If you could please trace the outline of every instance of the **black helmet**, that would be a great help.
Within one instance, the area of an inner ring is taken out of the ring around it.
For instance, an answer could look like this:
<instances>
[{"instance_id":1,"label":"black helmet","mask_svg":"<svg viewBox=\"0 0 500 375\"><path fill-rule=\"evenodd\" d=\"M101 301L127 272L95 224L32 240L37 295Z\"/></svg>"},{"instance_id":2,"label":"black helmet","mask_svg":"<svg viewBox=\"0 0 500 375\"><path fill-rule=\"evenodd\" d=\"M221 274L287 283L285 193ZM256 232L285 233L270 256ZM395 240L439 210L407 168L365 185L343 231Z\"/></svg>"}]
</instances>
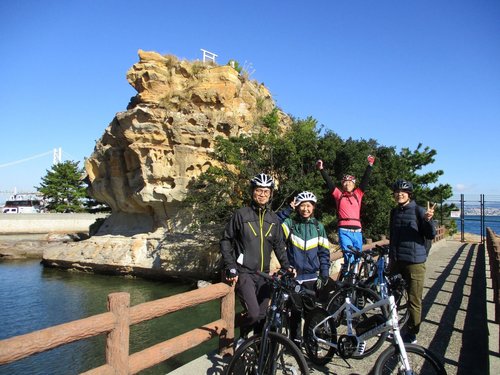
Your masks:
<instances>
[{"instance_id":1,"label":"black helmet","mask_svg":"<svg viewBox=\"0 0 500 375\"><path fill-rule=\"evenodd\" d=\"M259 174L252 178L250 182L252 189L254 189L258 187L268 188L272 190L274 190L275 185L274 181L272 177L266 174L262 173Z\"/></svg>"},{"instance_id":2,"label":"black helmet","mask_svg":"<svg viewBox=\"0 0 500 375\"><path fill-rule=\"evenodd\" d=\"M413 191L413 186L411 182L402 179L398 179L393 183L392 188L393 191L405 191L409 193L412 193Z\"/></svg>"}]
</instances>

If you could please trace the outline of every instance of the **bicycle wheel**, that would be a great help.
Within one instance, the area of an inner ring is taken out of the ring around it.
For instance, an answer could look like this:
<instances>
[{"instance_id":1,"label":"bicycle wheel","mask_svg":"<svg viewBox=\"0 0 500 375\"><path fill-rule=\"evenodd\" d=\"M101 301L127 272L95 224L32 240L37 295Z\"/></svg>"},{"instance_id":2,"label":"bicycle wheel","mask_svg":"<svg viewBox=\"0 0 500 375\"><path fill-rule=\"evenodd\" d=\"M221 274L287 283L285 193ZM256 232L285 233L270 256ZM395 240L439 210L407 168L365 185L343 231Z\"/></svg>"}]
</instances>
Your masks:
<instances>
[{"instance_id":1,"label":"bicycle wheel","mask_svg":"<svg viewBox=\"0 0 500 375\"><path fill-rule=\"evenodd\" d=\"M351 302L359 309L362 309L368 305L380 300L380 296L371 289L356 286L339 289L331 298L327 306L328 313L332 314L340 308L344 302L347 296L351 298ZM372 324L378 325L381 322L389 319L389 315L388 310L384 305L370 310L353 320L353 327L357 337L368 330ZM343 353L339 351L339 355L356 359L361 359L371 355L381 347L388 336L388 332L384 332L379 335L374 336L358 343L357 348L352 349ZM347 335L347 327L344 311L337 319L335 323L336 332L338 338L343 335Z\"/></svg>"},{"instance_id":2,"label":"bicycle wheel","mask_svg":"<svg viewBox=\"0 0 500 375\"><path fill-rule=\"evenodd\" d=\"M324 365L329 362L335 353L335 348L325 344L319 343L315 338L313 332L314 327L320 323L323 320L329 316L328 312L323 309L318 308L309 312L306 316L304 326L304 333L303 340L306 352L310 360L317 365ZM336 342L336 338L335 327L331 325L329 321L327 321L315 331L315 336L330 342Z\"/></svg>"},{"instance_id":3,"label":"bicycle wheel","mask_svg":"<svg viewBox=\"0 0 500 375\"><path fill-rule=\"evenodd\" d=\"M418 345L405 343L405 347L410 365L414 374L419 375L446 375L446 371L443 364L441 362L431 351ZM398 346L393 345L381 353L376 362L374 368L374 375L378 375L399 374L404 373L402 362Z\"/></svg>"},{"instance_id":4,"label":"bicycle wheel","mask_svg":"<svg viewBox=\"0 0 500 375\"><path fill-rule=\"evenodd\" d=\"M231 375L254 375L259 373L269 375L281 374L286 375L308 375L309 371L306 360L298 348L289 339L282 335L274 332L269 332L267 346L266 355L264 359L263 369L258 373L258 363L262 337L260 336L254 336L244 342L235 353L224 374Z\"/></svg>"}]
</instances>

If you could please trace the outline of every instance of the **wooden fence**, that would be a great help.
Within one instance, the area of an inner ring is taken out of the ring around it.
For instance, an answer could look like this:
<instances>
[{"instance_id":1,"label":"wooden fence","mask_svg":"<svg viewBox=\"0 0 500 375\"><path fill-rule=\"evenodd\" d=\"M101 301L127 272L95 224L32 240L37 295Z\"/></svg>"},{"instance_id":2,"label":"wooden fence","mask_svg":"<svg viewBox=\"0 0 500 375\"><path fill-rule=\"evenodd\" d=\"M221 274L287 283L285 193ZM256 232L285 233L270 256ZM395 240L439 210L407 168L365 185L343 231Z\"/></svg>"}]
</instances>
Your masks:
<instances>
[{"instance_id":1,"label":"wooden fence","mask_svg":"<svg viewBox=\"0 0 500 375\"><path fill-rule=\"evenodd\" d=\"M218 283L207 287L168 297L130 307L130 294L121 292L108 295L108 312L7 339L0 340L0 365L5 364L76 341L92 337L103 333L107 333L106 350L106 364L85 372L86 375L117 374L134 374L160 363L180 353L218 336L220 354L232 353L232 343L234 339L235 300L233 288L223 283ZM210 301L216 299L221 299L221 314L220 319L207 324L133 354L129 355L129 338L130 326L145 321L160 317L170 313Z\"/></svg>"},{"instance_id":2,"label":"wooden fence","mask_svg":"<svg viewBox=\"0 0 500 375\"><path fill-rule=\"evenodd\" d=\"M491 276L493 293L493 299L495 307L495 322L500 324L500 239L491 228L487 227L486 230L486 243L489 260L490 276Z\"/></svg>"}]
</instances>

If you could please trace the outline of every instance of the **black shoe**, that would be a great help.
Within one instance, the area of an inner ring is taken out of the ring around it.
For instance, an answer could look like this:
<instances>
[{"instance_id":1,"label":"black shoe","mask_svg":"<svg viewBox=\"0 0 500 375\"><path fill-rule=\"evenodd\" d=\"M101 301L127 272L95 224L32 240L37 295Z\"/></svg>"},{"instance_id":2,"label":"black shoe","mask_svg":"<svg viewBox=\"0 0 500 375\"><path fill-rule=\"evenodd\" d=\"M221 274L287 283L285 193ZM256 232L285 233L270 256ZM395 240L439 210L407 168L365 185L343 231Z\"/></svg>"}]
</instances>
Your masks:
<instances>
[{"instance_id":1,"label":"black shoe","mask_svg":"<svg viewBox=\"0 0 500 375\"><path fill-rule=\"evenodd\" d=\"M415 344L417 343L417 339L415 334L411 333L408 333L404 335L403 340L406 343Z\"/></svg>"},{"instance_id":2,"label":"black shoe","mask_svg":"<svg viewBox=\"0 0 500 375\"><path fill-rule=\"evenodd\" d=\"M290 339L299 349L301 348L303 343L302 342L302 337L295 337L291 336Z\"/></svg>"},{"instance_id":3,"label":"black shoe","mask_svg":"<svg viewBox=\"0 0 500 375\"><path fill-rule=\"evenodd\" d=\"M234 349L236 350L244 343L246 339L242 337L241 337L237 339L234 344Z\"/></svg>"}]
</instances>

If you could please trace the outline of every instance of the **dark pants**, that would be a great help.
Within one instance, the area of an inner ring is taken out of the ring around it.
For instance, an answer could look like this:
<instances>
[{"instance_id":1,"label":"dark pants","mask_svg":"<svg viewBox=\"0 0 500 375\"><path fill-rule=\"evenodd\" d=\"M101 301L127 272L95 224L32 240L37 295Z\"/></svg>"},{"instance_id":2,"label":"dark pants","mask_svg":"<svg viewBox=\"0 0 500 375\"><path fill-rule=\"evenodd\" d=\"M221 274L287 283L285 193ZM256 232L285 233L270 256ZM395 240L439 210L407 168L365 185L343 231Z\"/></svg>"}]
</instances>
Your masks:
<instances>
[{"instance_id":1,"label":"dark pants","mask_svg":"<svg viewBox=\"0 0 500 375\"><path fill-rule=\"evenodd\" d=\"M262 329L270 297L271 290L264 278L256 274L240 273L236 287L236 293L241 302L241 303L245 310L245 314L242 318L240 329L240 337L246 337L252 329L255 333L259 333Z\"/></svg>"},{"instance_id":2,"label":"dark pants","mask_svg":"<svg viewBox=\"0 0 500 375\"><path fill-rule=\"evenodd\" d=\"M417 264L399 261L394 263L391 269L391 273L401 273L401 274L407 285L408 295L408 301L409 319L407 324L408 332L416 335L419 331L421 322L422 306L422 298L424 285L424 281L426 268L425 263L419 263Z\"/></svg>"},{"instance_id":3,"label":"dark pants","mask_svg":"<svg viewBox=\"0 0 500 375\"><path fill-rule=\"evenodd\" d=\"M302 337L302 317L306 312L302 303L300 295L294 294L289 302L292 303L290 322L290 337L292 340L301 341ZM315 285L316 281L307 281L302 283L302 286L310 290L315 290Z\"/></svg>"}]
</instances>

